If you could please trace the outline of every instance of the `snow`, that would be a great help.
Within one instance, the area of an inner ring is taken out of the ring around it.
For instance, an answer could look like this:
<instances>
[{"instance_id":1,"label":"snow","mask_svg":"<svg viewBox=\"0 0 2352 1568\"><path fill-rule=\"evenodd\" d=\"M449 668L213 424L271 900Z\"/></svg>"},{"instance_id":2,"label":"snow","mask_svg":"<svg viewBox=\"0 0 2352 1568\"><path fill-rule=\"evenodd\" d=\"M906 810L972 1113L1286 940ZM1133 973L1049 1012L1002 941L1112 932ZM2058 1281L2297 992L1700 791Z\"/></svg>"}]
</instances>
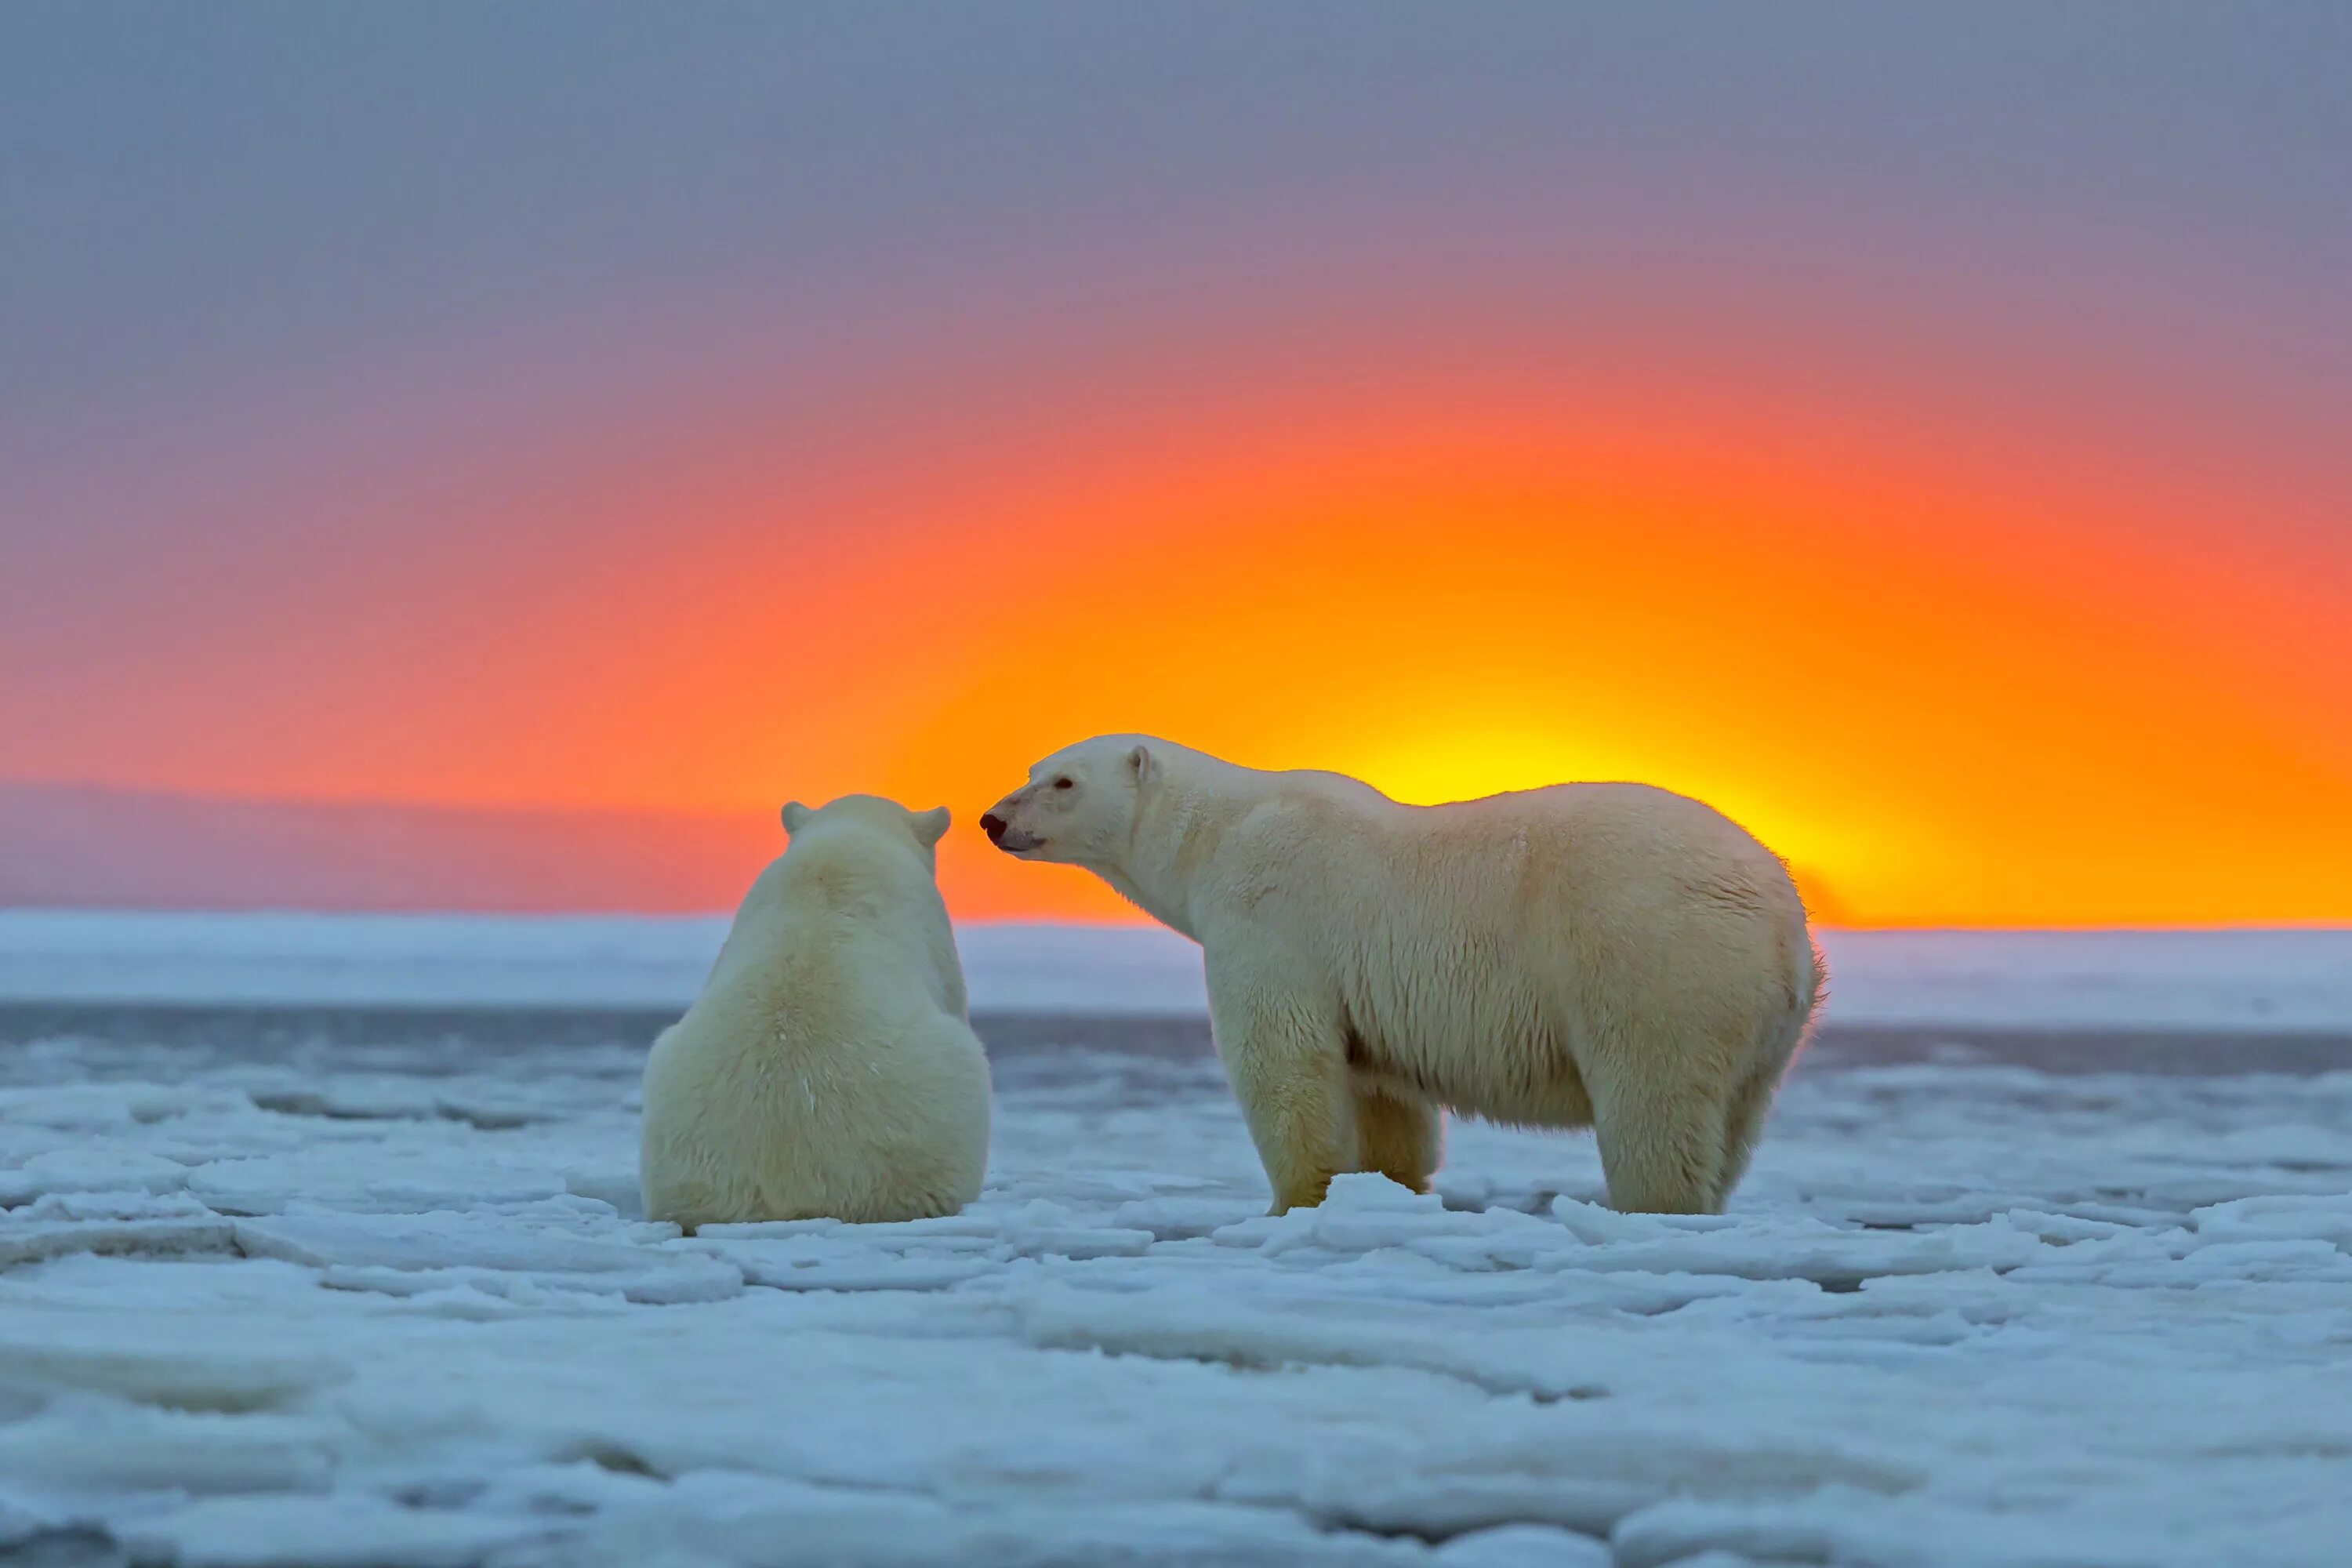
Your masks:
<instances>
[{"instance_id":1,"label":"snow","mask_svg":"<svg viewBox=\"0 0 2352 1568\"><path fill-rule=\"evenodd\" d=\"M634 1094L642 1043L559 1041L365 1063L167 1054L131 1035L32 1043L0 1062L0 1539L60 1562L353 1564L1265 1564L1738 1568L1752 1564L2319 1568L2352 1540L2352 1071L2172 1076L1941 1062L1801 1068L1731 1215L1678 1219L1608 1211L1591 1140L1455 1124L1435 1196L1351 1176L1320 1209L1266 1217L1264 1181L1212 1060L1058 1047L1003 1055L989 1188L966 1214L916 1224L718 1226L688 1238L636 1212ZM2177 966L2182 985L2255 984L2220 964Z\"/></svg>"},{"instance_id":2,"label":"snow","mask_svg":"<svg viewBox=\"0 0 2352 1568\"><path fill-rule=\"evenodd\" d=\"M0 910L0 1002L681 1008L699 986L727 928L724 918L211 914ZM2352 1033L2352 929L2208 931L1827 931L1822 939L1833 974L1827 1018L1844 1027L2085 1028L2265 1035ZM971 923L958 932L975 1013L1108 1016L1198 1015L1205 1011L1199 952L1187 941L1158 928Z\"/></svg>"}]
</instances>

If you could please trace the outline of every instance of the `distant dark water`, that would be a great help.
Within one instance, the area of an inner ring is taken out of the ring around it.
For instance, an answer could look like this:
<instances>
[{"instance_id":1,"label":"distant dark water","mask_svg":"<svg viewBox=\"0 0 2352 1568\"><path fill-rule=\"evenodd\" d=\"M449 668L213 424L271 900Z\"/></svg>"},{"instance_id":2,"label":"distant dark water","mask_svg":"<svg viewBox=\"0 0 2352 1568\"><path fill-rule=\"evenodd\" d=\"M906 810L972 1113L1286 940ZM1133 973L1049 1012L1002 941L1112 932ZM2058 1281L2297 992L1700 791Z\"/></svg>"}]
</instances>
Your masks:
<instances>
[{"instance_id":1,"label":"distant dark water","mask_svg":"<svg viewBox=\"0 0 2352 1568\"><path fill-rule=\"evenodd\" d=\"M431 1075L522 1069L538 1057L553 1071L633 1078L652 1038L677 1016L670 1010L0 1004L0 1083L161 1076L262 1062L308 1069ZM1801 1064L1810 1071L1927 1062L2026 1068L2051 1073L2141 1072L2168 1075L2310 1074L2352 1069L2352 1036L1869 1028L1823 1028ZM1125 1058L1137 1065L1213 1067L1208 1025L1203 1018L981 1016L974 1022L1003 1077L1015 1082L1103 1072Z\"/></svg>"}]
</instances>

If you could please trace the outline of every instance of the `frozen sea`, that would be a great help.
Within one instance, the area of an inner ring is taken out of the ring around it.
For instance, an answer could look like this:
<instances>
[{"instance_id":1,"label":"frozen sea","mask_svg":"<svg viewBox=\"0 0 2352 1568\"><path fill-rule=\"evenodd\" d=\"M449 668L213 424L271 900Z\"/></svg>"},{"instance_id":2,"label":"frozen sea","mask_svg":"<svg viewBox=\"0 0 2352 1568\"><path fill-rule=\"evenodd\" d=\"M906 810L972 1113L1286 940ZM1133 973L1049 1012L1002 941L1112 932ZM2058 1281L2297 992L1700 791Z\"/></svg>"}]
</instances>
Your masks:
<instances>
[{"instance_id":1,"label":"frozen sea","mask_svg":"<svg viewBox=\"0 0 2352 1568\"><path fill-rule=\"evenodd\" d=\"M719 931L712 922L0 915L0 1563L259 1565L1443 1564L1454 1568L1781 1564L2326 1567L2352 1562L2352 933L1831 936L1833 1002L1728 1215L1683 1220L1609 1212L1591 1139L1453 1123L1435 1195L1348 1177L1320 1209L1266 1219L1264 1181L1210 1053L1192 951L1161 933L997 927L962 940L999 1091L988 1191L965 1215L916 1225L717 1226L692 1239L639 1217L634 1169L636 1079L646 1044L698 982Z\"/></svg>"}]
</instances>

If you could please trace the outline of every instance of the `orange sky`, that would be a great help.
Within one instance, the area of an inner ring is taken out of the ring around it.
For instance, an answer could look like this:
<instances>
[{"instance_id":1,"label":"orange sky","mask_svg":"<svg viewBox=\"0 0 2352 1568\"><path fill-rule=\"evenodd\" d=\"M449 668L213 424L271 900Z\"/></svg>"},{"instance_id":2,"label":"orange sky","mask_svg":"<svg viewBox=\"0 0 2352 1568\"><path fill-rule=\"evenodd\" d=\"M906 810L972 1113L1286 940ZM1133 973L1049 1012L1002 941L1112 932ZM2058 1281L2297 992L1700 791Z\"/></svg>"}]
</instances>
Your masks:
<instances>
[{"instance_id":1,"label":"orange sky","mask_svg":"<svg viewBox=\"0 0 2352 1568\"><path fill-rule=\"evenodd\" d=\"M1279 385L1171 410L1151 395L1068 434L1028 410L1029 445L968 439L853 464L829 500L840 524L814 541L782 525L797 504L756 461L742 477L623 444L560 475L556 500L575 541L597 541L597 508L618 509L623 524L557 569L525 547L442 605L447 635L401 638L334 671L304 724L276 712L191 739L164 784L319 796L729 811L864 788L955 807L964 823L941 859L950 903L964 917L1128 915L1087 877L997 858L969 825L1037 755L1087 733L1142 729L1255 764L1333 766L1422 802L1572 778L1649 779L1717 802L1793 862L1826 919L1861 924L2087 924L2336 920L2352 912L2352 737L2345 726L2352 630L2333 612L2340 563L2316 551L2305 576L2214 552L2189 523L2218 501L2169 473L2070 472L2045 449L2030 472L1999 430L1912 423L1824 399L1621 378L1589 395L1513 379L1507 369L1446 387ZM639 489L613 484L604 468L641 463ZM658 526L670 509L692 511L690 531Z\"/></svg>"},{"instance_id":2,"label":"orange sky","mask_svg":"<svg viewBox=\"0 0 2352 1568\"><path fill-rule=\"evenodd\" d=\"M2186 100L2239 35L2102 43L2103 77L2032 27L1960 69L1901 23L1826 51L1763 27L1769 71L1633 16L1443 37L1463 68L1431 74L1412 29L1297 40L1335 62L1313 92L1179 32L1095 38L1083 72L1050 50L1013 49L975 77L960 45L907 77L908 38L877 32L866 89L834 91L799 38L624 40L528 79L453 78L446 99L386 89L382 124L294 95L253 99L236 38L203 44L218 80L146 112L60 77L48 117L94 116L26 188L59 321L29 404L0 388L0 778L246 797L735 815L861 788L957 809L941 879L961 916L1131 916L1086 876L995 857L971 821L1040 754L1097 731L1150 731L1253 764L1339 768L1418 802L1576 778L1643 778L1715 801L1789 858L1829 920L1863 924L2150 924L2352 921L2352 343L2338 227L2340 83L2262 68ZM707 834L676 882L632 858L642 908L712 900ZM570 118L667 152L608 171L578 168ZM1545 58L1597 61L1586 96L1561 97ZM354 65L378 58L322 23L317 47ZM2263 118L2291 85L2303 118Z\"/></svg>"}]
</instances>

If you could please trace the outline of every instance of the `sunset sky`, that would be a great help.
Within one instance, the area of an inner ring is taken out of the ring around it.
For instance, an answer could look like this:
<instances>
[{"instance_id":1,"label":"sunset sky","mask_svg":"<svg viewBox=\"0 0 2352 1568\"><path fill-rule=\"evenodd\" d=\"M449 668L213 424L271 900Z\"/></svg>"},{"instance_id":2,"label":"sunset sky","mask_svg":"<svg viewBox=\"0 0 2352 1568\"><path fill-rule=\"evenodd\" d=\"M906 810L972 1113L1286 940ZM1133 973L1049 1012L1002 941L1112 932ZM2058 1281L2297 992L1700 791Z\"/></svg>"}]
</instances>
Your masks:
<instances>
[{"instance_id":1,"label":"sunset sky","mask_svg":"<svg viewBox=\"0 0 2352 1568\"><path fill-rule=\"evenodd\" d=\"M941 879L959 915L1118 918L1123 907L1081 874L996 858L971 822L1043 752L1101 731L1150 731L1255 765L1340 768L1416 802L1577 778L1643 778L1716 802L1790 860L1826 921L1856 924L2138 924L2352 921L2352 6L2315 5L937 6L15 7L0 44L0 781L267 802L455 806L742 822L745 866L782 847L774 805L861 789L957 810ZM692 877L639 854L603 900L651 909L724 905L740 880L696 850Z\"/></svg>"}]
</instances>

